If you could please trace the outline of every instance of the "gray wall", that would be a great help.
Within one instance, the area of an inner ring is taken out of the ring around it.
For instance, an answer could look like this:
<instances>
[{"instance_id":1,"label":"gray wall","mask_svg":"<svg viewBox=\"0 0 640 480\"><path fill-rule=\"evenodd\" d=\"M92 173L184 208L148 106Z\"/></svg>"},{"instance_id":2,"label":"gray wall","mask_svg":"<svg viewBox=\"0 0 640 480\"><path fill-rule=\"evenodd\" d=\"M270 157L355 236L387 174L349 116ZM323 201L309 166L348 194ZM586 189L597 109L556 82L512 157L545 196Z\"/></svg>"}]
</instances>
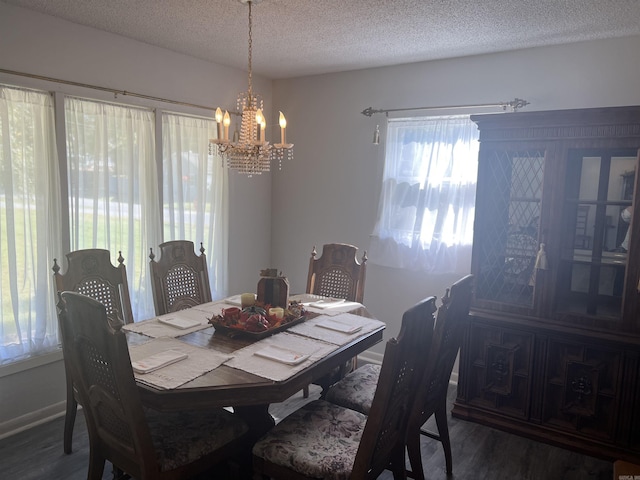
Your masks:
<instances>
[{"instance_id":1,"label":"gray wall","mask_svg":"<svg viewBox=\"0 0 640 480\"><path fill-rule=\"evenodd\" d=\"M127 91L202 105L235 107L236 95L247 88L247 72L212 64L142 43L8 5L0 1L0 68ZM270 205L271 185L270 175L257 176L249 179L232 171L230 178L230 208L229 292L255 291L260 270L270 264ZM39 359L0 368L0 436L48 415L54 410L61 412L64 405L64 375L60 355L52 356L53 364ZM51 83L0 73L0 83L60 91L68 94L114 101L114 95L93 90ZM200 115L212 115L211 111L150 102L122 96L115 101L131 103ZM264 97L267 112L271 110L272 82L254 75L254 89ZM274 118L270 124L278 125Z\"/></svg>"},{"instance_id":2,"label":"gray wall","mask_svg":"<svg viewBox=\"0 0 640 480\"><path fill-rule=\"evenodd\" d=\"M288 136L295 144L295 161L273 177L272 198L272 262L287 274L294 291L305 288L307 265L299 259L308 259L312 246L337 241L352 243L366 250L376 217L384 156L384 141L378 148L372 144L375 125L385 123L384 116L365 117L359 112L370 106L376 109L494 103L519 97L531 102L525 111L640 104L640 36L471 57L277 81L274 88L274 104L293 118L305 117L303 122L291 121ZM386 339L398 333L402 311L426 295L441 296L458 275L428 275L369 264L365 292L365 304L374 315L387 323ZM383 343L373 348L380 355L383 351Z\"/></svg>"},{"instance_id":3,"label":"gray wall","mask_svg":"<svg viewBox=\"0 0 640 480\"><path fill-rule=\"evenodd\" d=\"M273 104L288 115L288 139L295 143L295 160L284 164L282 171L249 179L231 174L230 251L230 293L255 290L259 269L271 266L282 270L289 278L292 291L299 292L305 289L308 260L312 246L337 241L352 243L366 250L376 216L384 148L371 145L374 126L384 118L368 118L358 113L367 107L394 108L428 105L474 104L524 98L532 103L527 110L640 104L640 92L637 87L640 70L640 36L497 54L271 82L254 77L255 88L265 99L267 113ZM0 2L0 68L54 77L205 105L234 105L237 93L247 88L245 73L11 6ZM64 403L64 377L60 354L20 364L0 367L0 436L62 411ZM388 323L387 339L397 334L402 311L426 295L440 295L459 275L430 275L369 265L364 301L374 315ZM0 74L0 82L55 90L113 101L110 95ZM382 343L368 355L372 360L381 359Z\"/></svg>"}]
</instances>

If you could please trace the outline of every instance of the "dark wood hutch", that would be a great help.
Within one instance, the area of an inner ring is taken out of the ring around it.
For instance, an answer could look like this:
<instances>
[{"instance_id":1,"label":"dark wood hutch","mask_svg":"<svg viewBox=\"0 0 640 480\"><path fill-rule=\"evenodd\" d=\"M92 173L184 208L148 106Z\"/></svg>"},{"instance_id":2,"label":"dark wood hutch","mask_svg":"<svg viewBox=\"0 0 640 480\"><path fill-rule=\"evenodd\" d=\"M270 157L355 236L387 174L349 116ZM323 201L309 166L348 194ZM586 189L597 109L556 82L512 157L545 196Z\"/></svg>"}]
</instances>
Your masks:
<instances>
[{"instance_id":1,"label":"dark wood hutch","mask_svg":"<svg viewBox=\"0 0 640 480\"><path fill-rule=\"evenodd\" d=\"M607 108L477 115L471 117L480 127L480 147L472 267L476 282L469 326L461 347L457 398L452 412L455 416L602 458L640 462L640 216L629 219L627 207L640 211L639 179L640 107Z\"/></svg>"}]
</instances>

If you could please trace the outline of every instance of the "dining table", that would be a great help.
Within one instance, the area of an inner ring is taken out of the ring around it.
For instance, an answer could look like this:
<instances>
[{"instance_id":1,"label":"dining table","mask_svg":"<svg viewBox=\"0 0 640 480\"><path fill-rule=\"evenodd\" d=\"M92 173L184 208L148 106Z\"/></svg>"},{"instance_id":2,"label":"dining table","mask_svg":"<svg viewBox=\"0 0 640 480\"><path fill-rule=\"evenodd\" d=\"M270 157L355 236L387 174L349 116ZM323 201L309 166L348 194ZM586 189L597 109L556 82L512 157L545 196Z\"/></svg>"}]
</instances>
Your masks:
<instances>
[{"instance_id":1,"label":"dining table","mask_svg":"<svg viewBox=\"0 0 640 480\"><path fill-rule=\"evenodd\" d=\"M277 333L260 335L214 327L210 322L211 318L222 313L226 309L239 307L239 296L230 297L124 326L132 363L139 362L158 354L174 353L184 359L147 373L134 373L143 405L162 411L177 411L185 409L209 409L219 407L232 407L234 412L243 417L257 437L271 428L275 422L268 410L271 404L282 402L309 385L332 373L336 369L382 340L385 324L371 316L364 305L353 302L333 303L304 294L290 298L305 305L305 315L288 328L281 328Z\"/></svg>"}]
</instances>

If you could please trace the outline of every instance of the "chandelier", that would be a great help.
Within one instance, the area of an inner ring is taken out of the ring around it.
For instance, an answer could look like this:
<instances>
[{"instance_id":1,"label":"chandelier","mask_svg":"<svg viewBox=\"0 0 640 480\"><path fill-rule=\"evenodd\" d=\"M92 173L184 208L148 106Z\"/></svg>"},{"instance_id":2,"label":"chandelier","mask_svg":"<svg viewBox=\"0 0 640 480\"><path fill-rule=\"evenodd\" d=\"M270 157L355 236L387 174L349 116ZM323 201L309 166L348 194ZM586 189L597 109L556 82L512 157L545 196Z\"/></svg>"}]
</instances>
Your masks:
<instances>
[{"instance_id":1,"label":"chandelier","mask_svg":"<svg viewBox=\"0 0 640 480\"><path fill-rule=\"evenodd\" d=\"M250 176L270 171L271 161L277 161L280 170L283 158L293 159L293 144L286 143L286 119L281 111L279 115L280 137L280 143L273 144L268 142L265 137L266 127L266 120L263 110L263 101L261 96L253 93L252 84L252 3L256 3L260 0L238 0L244 4L248 4L249 13L248 58L248 90L238 95L236 107L237 111L232 113L241 116L240 134L234 134L232 140L229 139L229 128L231 121L230 113L217 108L215 114L215 118L217 125L217 139L210 139L210 148L215 148L217 152L226 162L229 168Z\"/></svg>"}]
</instances>

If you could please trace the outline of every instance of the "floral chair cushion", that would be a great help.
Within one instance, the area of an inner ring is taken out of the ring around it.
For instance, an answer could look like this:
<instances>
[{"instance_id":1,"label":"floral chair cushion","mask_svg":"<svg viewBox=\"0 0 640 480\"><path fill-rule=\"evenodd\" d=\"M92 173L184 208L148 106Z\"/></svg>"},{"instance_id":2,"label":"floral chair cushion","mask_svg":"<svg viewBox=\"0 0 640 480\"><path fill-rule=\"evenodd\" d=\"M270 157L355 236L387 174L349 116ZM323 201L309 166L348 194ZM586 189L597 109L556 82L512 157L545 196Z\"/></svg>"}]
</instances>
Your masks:
<instances>
[{"instance_id":1,"label":"floral chair cushion","mask_svg":"<svg viewBox=\"0 0 640 480\"><path fill-rule=\"evenodd\" d=\"M224 410L201 411L159 412L149 409L146 413L152 439L161 471L171 470L194 461L220 448L245 434L248 430L246 423L234 414Z\"/></svg>"},{"instance_id":2,"label":"floral chair cushion","mask_svg":"<svg viewBox=\"0 0 640 480\"><path fill-rule=\"evenodd\" d=\"M253 448L253 455L268 462L291 469L306 476L320 479L345 480L350 477L367 417L361 413L332 404L323 400L316 400L306 405L287 417L256 443Z\"/></svg>"},{"instance_id":3,"label":"floral chair cushion","mask_svg":"<svg viewBox=\"0 0 640 480\"><path fill-rule=\"evenodd\" d=\"M380 365L370 364L365 364L349 374L330 388L325 396L325 400L338 405L358 411L366 415L370 414L369 413L375 392L381 367Z\"/></svg>"}]
</instances>

